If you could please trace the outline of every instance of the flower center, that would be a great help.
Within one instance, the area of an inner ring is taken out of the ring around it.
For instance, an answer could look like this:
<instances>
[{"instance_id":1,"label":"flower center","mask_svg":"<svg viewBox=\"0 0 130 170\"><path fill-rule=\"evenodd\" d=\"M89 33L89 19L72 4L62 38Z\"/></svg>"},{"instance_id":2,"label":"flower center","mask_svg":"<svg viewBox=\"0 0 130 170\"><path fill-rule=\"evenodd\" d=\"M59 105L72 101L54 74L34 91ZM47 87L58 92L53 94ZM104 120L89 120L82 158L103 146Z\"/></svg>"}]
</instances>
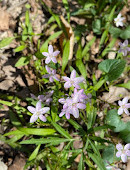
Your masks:
<instances>
[{"instance_id":1,"label":"flower center","mask_svg":"<svg viewBox=\"0 0 130 170\"><path fill-rule=\"evenodd\" d=\"M37 113L36 111L36 115L39 116L41 114L39 110Z\"/></svg>"}]
</instances>

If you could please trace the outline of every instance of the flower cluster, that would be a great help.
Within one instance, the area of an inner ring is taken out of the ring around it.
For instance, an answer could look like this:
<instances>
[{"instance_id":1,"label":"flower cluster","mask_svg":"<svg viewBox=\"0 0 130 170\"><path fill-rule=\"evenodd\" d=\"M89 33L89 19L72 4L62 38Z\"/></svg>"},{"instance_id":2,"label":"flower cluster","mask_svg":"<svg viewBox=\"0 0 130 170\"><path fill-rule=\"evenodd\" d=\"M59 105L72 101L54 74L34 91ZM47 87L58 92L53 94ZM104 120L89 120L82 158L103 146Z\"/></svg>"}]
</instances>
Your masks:
<instances>
[{"instance_id":1,"label":"flower cluster","mask_svg":"<svg viewBox=\"0 0 130 170\"><path fill-rule=\"evenodd\" d=\"M49 45L48 50L48 52L43 52L42 54L47 57L45 61L46 64L49 64L52 60L53 63L57 63L57 61L55 57L61 52L59 51L55 51L54 53L53 48L53 46L51 45ZM54 81L54 79L58 81L59 81L58 76L57 78L56 70L54 70L48 66L46 65L45 67L47 72L49 73L44 75L43 74L42 78L49 78L49 81L52 82Z\"/></svg>"},{"instance_id":2,"label":"flower cluster","mask_svg":"<svg viewBox=\"0 0 130 170\"><path fill-rule=\"evenodd\" d=\"M121 158L124 163L127 162L127 157L130 157L130 143L129 143L124 146L121 145L123 144L117 144L116 147L116 149L119 151L116 153L116 157L121 157Z\"/></svg>"},{"instance_id":3,"label":"flower cluster","mask_svg":"<svg viewBox=\"0 0 130 170\"><path fill-rule=\"evenodd\" d=\"M85 109L86 107L87 100L88 101L90 101L91 95L86 96L83 89L79 90L80 88L79 83L83 82L84 80L84 78L82 77L76 77L76 72L74 69L71 73L70 78L65 76L63 76L63 79L66 81L64 85L64 88L67 89L73 86L74 88L75 86L74 91L74 93L72 93L71 97L67 97L66 99L63 98L59 99L59 101L62 105L63 103L63 108L59 116L59 117L63 117L61 116L65 115L67 119L70 119L70 114L71 114L76 118L80 117L79 116L79 109Z\"/></svg>"},{"instance_id":4,"label":"flower cluster","mask_svg":"<svg viewBox=\"0 0 130 170\"><path fill-rule=\"evenodd\" d=\"M119 48L118 53L122 53L124 57L125 56L126 56L129 51L130 51L130 47L128 47L128 40L125 40L122 44L121 42L119 43L120 49Z\"/></svg>"}]
</instances>

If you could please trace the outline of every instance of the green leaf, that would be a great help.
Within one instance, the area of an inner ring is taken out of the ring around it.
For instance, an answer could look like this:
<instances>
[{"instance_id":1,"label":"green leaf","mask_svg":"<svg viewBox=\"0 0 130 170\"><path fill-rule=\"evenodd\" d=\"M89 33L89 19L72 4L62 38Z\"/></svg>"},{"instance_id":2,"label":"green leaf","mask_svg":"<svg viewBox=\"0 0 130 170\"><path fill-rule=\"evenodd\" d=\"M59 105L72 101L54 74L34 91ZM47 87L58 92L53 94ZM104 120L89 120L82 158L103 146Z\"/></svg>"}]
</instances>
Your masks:
<instances>
[{"instance_id":1,"label":"green leaf","mask_svg":"<svg viewBox=\"0 0 130 170\"><path fill-rule=\"evenodd\" d=\"M19 143L22 144L36 144L37 145L42 144L46 144L57 145L63 142L69 142L75 140L73 139L68 139L62 138L50 137L52 138L44 139L45 138L35 139L33 138L29 140L25 140Z\"/></svg>"},{"instance_id":2,"label":"green leaf","mask_svg":"<svg viewBox=\"0 0 130 170\"><path fill-rule=\"evenodd\" d=\"M72 138L67 131L66 131L60 126L54 122L51 122L52 124L58 132L68 139L72 139Z\"/></svg>"},{"instance_id":3,"label":"green leaf","mask_svg":"<svg viewBox=\"0 0 130 170\"><path fill-rule=\"evenodd\" d=\"M63 73L67 65L69 57L70 45L70 41L68 40L65 45L64 47L62 61L62 71Z\"/></svg>"},{"instance_id":4,"label":"green leaf","mask_svg":"<svg viewBox=\"0 0 130 170\"><path fill-rule=\"evenodd\" d=\"M45 129L41 128L40 129L36 128L38 129L34 128L25 128L19 127L18 130L27 134L35 135L42 136L51 135L55 133L55 130L53 129L49 129L43 128Z\"/></svg>"},{"instance_id":5,"label":"green leaf","mask_svg":"<svg viewBox=\"0 0 130 170\"><path fill-rule=\"evenodd\" d=\"M106 168L104 164L102 159L100 159L102 158L96 155L97 154L88 153L89 157L96 163L100 170L106 170Z\"/></svg>"},{"instance_id":6,"label":"green leaf","mask_svg":"<svg viewBox=\"0 0 130 170\"><path fill-rule=\"evenodd\" d=\"M130 141L130 122L128 122L126 123L122 121L120 116L118 115L117 110L113 109L111 110L107 113L106 120L107 124L111 126L115 127L114 130L114 132L120 132L119 135L124 141L129 143Z\"/></svg>"},{"instance_id":7,"label":"green leaf","mask_svg":"<svg viewBox=\"0 0 130 170\"><path fill-rule=\"evenodd\" d=\"M106 73L106 79L109 81L115 80L115 79L119 78L123 71L125 67L126 62L125 60L115 59L107 59L103 61L98 65L98 68L102 71Z\"/></svg>"},{"instance_id":8,"label":"green leaf","mask_svg":"<svg viewBox=\"0 0 130 170\"><path fill-rule=\"evenodd\" d=\"M117 39L115 38L112 39L112 40L108 45L103 51L101 55L103 57L109 52L114 45Z\"/></svg>"},{"instance_id":9,"label":"green leaf","mask_svg":"<svg viewBox=\"0 0 130 170\"><path fill-rule=\"evenodd\" d=\"M16 131L11 131L7 133L4 134L4 136L17 135L15 136L20 135L26 134L18 130L14 130Z\"/></svg>"},{"instance_id":10,"label":"green leaf","mask_svg":"<svg viewBox=\"0 0 130 170\"><path fill-rule=\"evenodd\" d=\"M28 64L30 60L30 57L26 56L23 56L16 62L15 67L20 67Z\"/></svg>"},{"instance_id":11,"label":"green leaf","mask_svg":"<svg viewBox=\"0 0 130 170\"><path fill-rule=\"evenodd\" d=\"M25 16L25 23L28 28L30 22L29 21L29 10L27 10Z\"/></svg>"},{"instance_id":12,"label":"green leaf","mask_svg":"<svg viewBox=\"0 0 130 170\"><path fill-rule=\"evenodd\" d=\"M22 45L14 49L14 52L18 52L23 50L27 47L24 45Z\"/></svg>"},{"instance_id":13,"label":"green leaf","mask_svg":"<svg viewBox=\"0 0 130 170\"><path fill-rule=\"evenodd\" d=\"M67 13L68 21L69 23L70 21L70 14L69 7L68 0L62 0L63 3Z\"/></svg>"},{"instance_id":14,"label":"green leaf","mask_svg":"<svg viewBox=\"0 0 130 170\"><path fill-rule=\"evenodd\" d=\"M108 162L113 163L114 159L115 147L113 144L109 144L104 150L103 153L102 157L103 156L104 163L106 164L106 161L110 161Z\"/></svg>"},{"instance_id":15,"label":"green leaf","mask_svg":"<svg viewBox=\"0 0 130 170\"><path fill-rule=\"evenodd\" d=\"M93 32L99 35L101 34L101 20L100 19L96 19L96 20L92 22L92 24Z\"/></svg>"},{"instance_id":16,"label":"green leaf","mask_svg":"<svg viewBox=\"0 0 130 170\"><path fill-rule=\"evenodd\" d=\"M28 160L30 161L36 158L36 156L37 156L41 145L39 144L30 156Z\"/></svg>"},{"instance_id":17,"label":"green leaf","mask_svg":"<svg viewBox=\"0 0 130 170\"><path fill-rule=\"evenodd\" d=\"M122 87L126 88L130 90L130 80L126 83L122 84L118 84L115 86Z\"/></svg>"},{"instance_id":18,"label":"green leaf","mask_svg":"<svg viewBox=\"0 0 130 170\"><path fill-rule=\"evenodd\" d=\"M106 80L104 79L99 81L98 81L96 85L95 84L93 88L96 92L99 88L101 88L104 83Z\"/></svg>"},{"instance_id":19,"label":"green leaf","mask_svg":"<svg viewBox=\"0 0 130 170\"><path fill-rule=\"evenodd\" d=\"M2 48L10 44L15 38L16 37L10 37L6 38L0 41L0 48Z\"/></svg>"},{"instance_id":20,"label":"green leaf","mask_svg":"<svg viewBox=\"0 0 130 170\"><path fill-rule=\"evenodd\" d=\"M117 38L119 37L122 31L122 30L113 26L112 25L109 29L109 31L112 36L112 37Z\"/></svg>"},{"instance_id":21,"label":"green leaf","mask_svg":"<svg viewBox=\"0 0 130 170\"><path fill-rule=\"evenodd\" d=\"M105 43L104 42L106 39L108 35L108 30L105 30L102 35L100 41L99 48L100 50L101 46Z\"/></svg>"},{"instance_id":22,"label":"green leaf","mask_svg":"<svg viewBox=\"0 0 130 170\"><path fill-rule=\"evenodd\" d=\"M83 152L81 155L80 161L78 165L78 170L84 170L84 166L83 157Z\"/></svg>"},{"instance_id":23,"label":"green leaf","mask_svg":"<svg viewBox=\"0 0 130 170\"><path fill-rule=\"evenodd\" d=\"M123 29L120 35L120 38L125 39L130 39L130 26L128 26L124 31Z\"/></svg>"},{"instance_id":24,"label":"green leaf","mask_svg":"<svg viewBox=\"0 0 130 170\"><path fill-rule=\"evenodd\" d=\"M53 40L58 38L62 33L62 31L57 31L59 32L56 32L49 37L43 44L40 49L40 53L41 52L47 51L48 47L48 43Z\"/></svg>"},{"instance_id":25,"label":"green leaf","mask_svg":"<svg viewBox=\"0 0 130 170\"><path fill-rule=\"evenodd\" d=\"M96 37L93 37L92 40L89 41L84 48L82 52L82 56L85 56L88 51L89 51L91 46L92 46L96 39Z\"/></svg>"}]
</instances>

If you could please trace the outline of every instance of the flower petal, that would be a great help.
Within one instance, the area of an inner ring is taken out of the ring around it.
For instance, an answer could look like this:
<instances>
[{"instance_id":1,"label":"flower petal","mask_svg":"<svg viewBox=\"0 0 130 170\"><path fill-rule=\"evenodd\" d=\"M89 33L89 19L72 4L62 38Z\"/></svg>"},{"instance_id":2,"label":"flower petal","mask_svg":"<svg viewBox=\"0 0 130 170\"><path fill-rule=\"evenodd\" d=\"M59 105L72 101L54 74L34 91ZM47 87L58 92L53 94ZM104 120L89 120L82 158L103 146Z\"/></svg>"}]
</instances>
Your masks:
<instances>
[{"instance_id":1,"label":"flower petal","mask_svg":"<svg viewBox=\"0 0 130 170\"><path fill-rule=\"evenodd\" d=\"M55 75L53 77L55 80L59 81L58 77Z\"/></svg>"},{"instance_id":2,"label":"flower petal","mask_svg":"<svg viewBox=\"0 0 130 170\"><path fill-rule=\"evenodd\" d=\"M70 79L72 79L76 78L76 71L74 70L71 72Z\"/></svg>"},{"instance_id":3,"label":"flower petal","mask_svg":"<svg viewBox=\"0 0 130 170\"><path fill-rule=\"evenodd\" d=\"M50 76L49 81L52 82L53 82L53 78L54 77Z\"/></svg>"},{"instance_id":4,"label":"flower petal","mask_svg":"<svg viewBox=\"0 0 130 170\"><path fill-rule=\"evenodd\" d=\"M45 67L47 72L50 74L52 73L50 67L49 67L46 65Z\"/></svg>"},{"instance_id":5,"label":"flower petal","mask_svg":"<svg viewBox=\"0 0 130 170\"><path fill-rule=\"evenodd\" d=\"M62 117L65 113L66 112L61 112L59 115L59 117Z\"/></svg>"},{"instance_id":6,"label":"flower petal","mask_svg":"<svg viewBox=\"0 0 130 170\"><path fill-rule=\"evenodd\" d=\"M70 119L70 115L71 114L67 113L65 115L67 119Z\"/></svg>"},{"instance_id":7,"label":"flower petal","mask_svg":"<svg viewBox=\"0 0 130 170\"><path fill-rule=\"evenodd\" d=\"M51 59L50 57L47 57L45 61L46 64L50 63Z\"/></svg>"},{"instance_id":8,"label":"flower petal","mask_svg":"<svg viewBox=\"0 0 130 170\"><path fill-rule=\"evenodd\" d=\"M63 104L66 103L66 100L63 98L59 99L58 101Z\"/></svg>"},{"instance_id":9,"label":"flower petal","mask_svg":"<svg viewBox=\"0 0 130 170\"><path fill-rule=\"evenodd\" d=\"M62 76L62 78L66 81L70 81L70 78L66 76Z\"/></svg>"},{"instance_id":10,"label":"flower petal","mask_svg":"<svg viewBox=\"0 0 130 170\"><path fill-rule=\"evenodd\" d=\"M75 84L76 83L80 83L84 81L84 78L82 77L78 77L74 79Z\"/></svg>"},{"instance_id":11,"label":"flower petal","mask_svg":"<svg viewBox=\"0 0 130 170\"><path fill-rule=\"evenodd\" d=\"M55 63L57 63L57 61L55 57L52 57L51 60Z\"/></svg>"},{"instance_id":12,"label":"flower petal","mask_svg":"<svg viewBox=\"0 0 130 170\"><path fill-rule=\"evenodd\" d=\"M67 81L64 85L64 88L70 88L72 86L70 82L71 81Z\"/></svg>"},{"instance_id":13,"label":"flower petal","mask_svg":"<svg viewBox=\"0 0 130 170\"><path fill-rule=\"evenodd\" d=\"M72 110L73 116L76 118L80 117L79 116L79 110L75 107L73 107Z\"/></svg>"},{"instance_id":14,"label":"flower petal","mask_svg":"<svg viewBox=\"0 0 130 170\"><path fill-rule=\"evenodd\" d=\"M125 45L123 46L128 46L128 40L125 40L123 44Z\"/></svg>"},{"instance_id":15,"label":"flower petal","mask_svg":"<svg viewBox=\"0 0 130 170\"><path fill-rule=\"evenodd\" d=\"M47 121L45 116L41 115L39 115L40 120L43 120L41 121L46 122Z\"/></svg>"},{"instance_id":16,"label":"flower petal","mask_svg":"<svg viewBox=\"0 0 130 170\"><path fill-rule=\"evenodd\" d=\"M30 123L31 123L35 122L38 118L39 117L35 114L33 114L30 119Z\"/></svg>"},{"instance_id":17,"label":"flower petal","mask_svg":"<svg viewBox=\"0 0 130 170\"><path fill-rule=\"evenodd\" d=\"M121 103L123 102L119 100L118 103L119 107L120 106L124 105Z\"/></svg>"},{"instance_id":18,"label":"flower petal","mask_svg":"<svg viewBox=\"0 0 130 170\"><path fill-rule=\"evenodd\" d=\"M53 52L53 46L51 45L49 45L48 50L49 54L52 54Z\"/></svg>"},{"instance_id":19,"label":"flower petal","mask_svg":"<svg viewBox=\"0 0 130 170\"><path fill-rule=\"evenodd\" d=\"M79 103L75 106L77 106L77 108L81 109L85 109L86 107L86 105L82 103Z\"/></svg>"},{"instance_id":20,"label":"flower petal","mask_svg":"<svg viewBox=\"0 0 130 170\"><path fill-rule=\"evenodd\" d=\"M45 101L45 96L43 95L39 95L38 98L40 101Z\"/></svg>"},{"instance_id":21,"label":"flower petal","mask_svg":"<svg viewBox=\"0 0 130 170\"><path fill-rule=\"evenodd\" d=\"M33 114L35 113L36 110L37 109L31 106L28 106L27 108L29 111L30 112Z\"/></svg>"},{"instance_id":22,"label":"flower petal","mask_svg":"<svg viewBox=\"0 0 130 170\"><path fill-rule=\"evenodd\" d=\"M45 107L41 109L40 112L42 114L44 114L50 110L50 108L49 107Z\"/></svg>"},{"instance_id":23,"label":"flower petal","mask_svg":"<svg viewBox=\"0 0 130 170\"><path fill-rule=\"evenodd\" d=\"M47 52L43 52L42 54L47 57L49 57L49 53Z\"/></svg>"},{"instance_id":24,"label":"flower petal","mask_svg":"<svg viewBox=\"0 0 130 170\"><path fill-rule=\"evenodd\" d=\"M61 51L57 51L53 52L53 57L57 56L60 52Z\"/></svg>"},{"instance_id":25,"label":"flower petal","mask_svg":"<svg viewBox=\"0 0 130 170\"><path fill-rule=\"evenodd\" d=\"M116 154L116 157L120 157L122 155L122 151L118 151Z\"/></svg>"},{"instance_id":26,"label":"flower petal","mask_svg":"<svg viewBox=\"0 0 130 170\"><path fill-rule=\"evenodd\" d=\"M125 97L122 101L123 105L128 103L128 97Z\"/></svg>"},{"instance_id":27,"label":"flower petal","mask_svg":"<svg viewBox=\"0 0 130 170\"><path fill-rule=\"evenodd\" d=\"M49 78L50 76L50 74L46 74L41 77L43 78Z\"/></svg>"},{"instance_id":28,"label":"flower petal","mask_svg":"<svg viewBox=\"0 0 130 170\"><path fill-rule=\"evenodd\" d=\"M124 107L124 112L128 115L129 115L129 111L125 108Z\"/></svg>"},{"instance_id":29,"label":"flower petal","mask_svg":"<svg viewBox=\"0 0 130 170\"><path fill-rule=\"evenodd\" d=\"M116 149L119 151L123 149L122 143L121 145L120 143L116 145Z\"/></svg>"},{"instance_id":30,"label":"flower petal","mask_svg":"<svg viewBox=\"0 0 130 170\"><path fill-rule=\"evenodd\" d=\"M125 153L129 158L130 156L130 150L126 150Z\"/></svg>"},{"instance_id":31,"label":"flower petal","mask_svg":"<svg viewBox=\"0 0 130 170\"><path fill-rule=\"evenodd\" d=\"M124 114L123 113L123 108L121 106L118 110L118 115Z\"/></svg>"},{"instance_id":32,"label":"flower petal","mask_svg":"<svg viewBox=\"0 0 130 170\"><path fill-rule=\"evenodd\" d=\"M130 148L130 143L129 143L125 145L124 148L125 150L129 150Z\"/></svg>"},{"instance_id":33,"label":"flower petal","mask_svg":"<svg viewBox=\"0 0 130 170\"><path fill-rule=\"evenodd\" d=\"M36 111L38 111L42 108L41 103L41 101L38 101L36 105Z\"/></svg>"},{"instance_id":34,"label":"flower petal","mask_svg":"<svg viewBox=\"0 0 130 170\"><path fill-rule=\"evenodd\" d=\"M124 153L123 155L122 153L121 158L124 163L127 162L127 157Z\"/></svg>"}]
</instances>

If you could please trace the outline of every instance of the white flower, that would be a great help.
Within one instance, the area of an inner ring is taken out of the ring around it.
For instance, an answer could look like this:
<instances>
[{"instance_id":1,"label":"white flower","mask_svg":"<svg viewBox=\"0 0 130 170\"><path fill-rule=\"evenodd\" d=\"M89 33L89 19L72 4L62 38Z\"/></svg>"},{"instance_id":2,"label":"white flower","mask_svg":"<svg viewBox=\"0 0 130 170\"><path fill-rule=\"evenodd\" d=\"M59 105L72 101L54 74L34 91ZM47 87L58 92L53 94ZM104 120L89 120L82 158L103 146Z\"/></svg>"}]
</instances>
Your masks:
<instances>
[{"instance_id":1,"label":"white flower","mask_svg":"<svg viewBox=\"0 0 130 170\"><path fill-rule=\"evenodd\" d=\"M54 53L53 48L53 46L51 45L49 45L48 50L48 52L43 52L42 54L47 57L45 61L46 64L50 63L51 60L53 63L57 63L57 61L55 57L61 52L59 51L55 51Z\"/></svg>"},{"instance_id":2,"label":"white flower","mask_svg":"<svg viewBox=\"0 0 130 170\"><path fill-rule=\"evenodd\" d=\"M121 18L121 13L117 14L119 15L114 19L114 21L117 27L121 26L122 28L123 24L123 20L126 18L122 17Z\"/></svg>"},{"instance_id":3,"label":"white flower","mask_svg":"<svg viewBox=\"0 0 130 170\"><path fill-rule=\"evenodd\" d=\"M130 108L130 103L128 103L128 97L125 97L122 101L118 101L118 103L120 107L118 110L118 115L124 114L122 113L125 112L128 116L129 114L128 108Z\"/></svg>"},{"instance_id":4,"label":"white flower","mask_svg":"<svg viewBox=\"0 0 130 170\"><path fill-rule=\"evenodd\" d=\"M124 146L121 146L123 145L119 143L119 144L116 145L116 149L119 151L116 153L116 157L121 157L121 158L124 163L127 162L127 157L129 157L130 155L130 143L129 143Z\"/></svg>"}]
</instances>

